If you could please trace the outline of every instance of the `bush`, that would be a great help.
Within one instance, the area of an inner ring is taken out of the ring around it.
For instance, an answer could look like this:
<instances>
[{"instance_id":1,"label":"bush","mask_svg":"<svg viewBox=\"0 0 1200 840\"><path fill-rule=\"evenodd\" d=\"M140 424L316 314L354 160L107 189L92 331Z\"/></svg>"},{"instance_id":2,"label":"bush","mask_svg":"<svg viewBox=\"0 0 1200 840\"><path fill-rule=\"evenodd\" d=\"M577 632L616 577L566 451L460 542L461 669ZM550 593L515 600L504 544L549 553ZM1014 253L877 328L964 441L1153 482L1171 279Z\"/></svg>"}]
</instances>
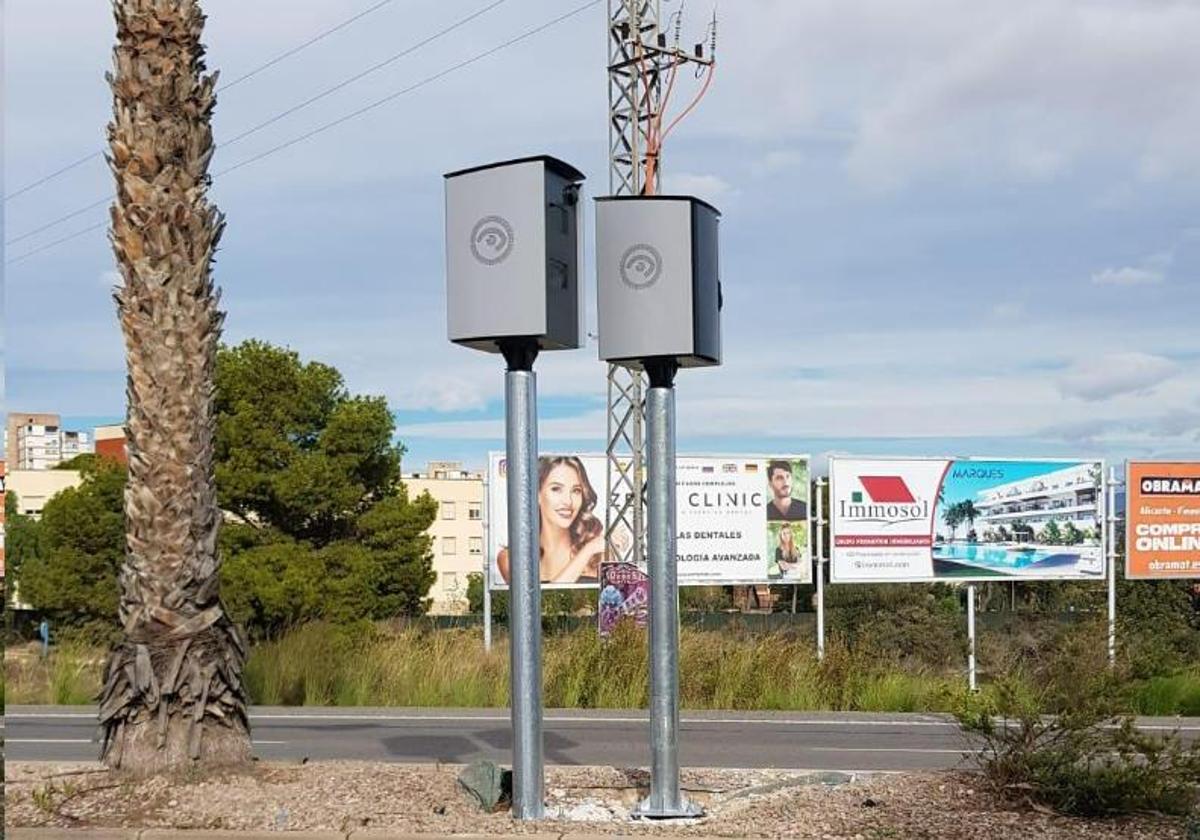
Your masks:
<instances>
[{"instance_id":1,"label":"bush","mask_svg":"<svg viewBox=\"0 0 1200 840\"><path fill-rule=\"evenodd\" d=\"M1200 746L1184 744L1176 735L1163 736L1143 734L1135 728L1133 719L1112 716L1108 711L1112 701L1105 695L1094 692L1077 700L1077 705L1053 717L1043 717L1028 697L1002 690L998 709L1006 716L998 719L989 709L960 711L959 717L965 729L982 741L974 759L999 794L1049 807L1061 813L1077 816L1113 816L1149 811L1181 815L1189 813L1196 805L1200 780Z\"/></svg>"}]
</instances>

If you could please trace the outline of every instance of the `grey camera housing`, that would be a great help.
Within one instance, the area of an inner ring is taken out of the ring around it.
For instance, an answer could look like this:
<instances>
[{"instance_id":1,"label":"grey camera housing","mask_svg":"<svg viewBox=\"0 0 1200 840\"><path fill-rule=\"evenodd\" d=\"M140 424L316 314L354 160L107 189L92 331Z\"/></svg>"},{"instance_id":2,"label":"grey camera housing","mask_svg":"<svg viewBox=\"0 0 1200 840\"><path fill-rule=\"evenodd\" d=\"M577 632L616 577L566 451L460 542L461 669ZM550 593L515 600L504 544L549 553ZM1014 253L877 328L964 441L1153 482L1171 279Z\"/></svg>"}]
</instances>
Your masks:
<instances>
[{"instance_id":1,"label":"grey camera housing","mask_svg":"<svg viewBox=\"0 0 1200 840\"><path fill-rule=\"evenodd\" d=\"M569 164L547 155L493 163L445 174L445 202L448 332L450 341L487 352L500 352L500 342L509 339L534 340L540 350L575 349L582 345L582 299L579 270L582 263L581 186L585 176Z\"/></svg>"},{"instance_id":2,"label":"grey camera housing","mask_svg":"<svg viewBox=\"0 0 1200 840\"><path fill-rule=\"evenodd\" d=\"M712 366L721 364L720 308L721 304L718 239L719 210L699 199L687 196L625 196L596 198L599 357L604 361L640 370L648 359L673 359L682 367Z\"/></svg>"}]
</instances>

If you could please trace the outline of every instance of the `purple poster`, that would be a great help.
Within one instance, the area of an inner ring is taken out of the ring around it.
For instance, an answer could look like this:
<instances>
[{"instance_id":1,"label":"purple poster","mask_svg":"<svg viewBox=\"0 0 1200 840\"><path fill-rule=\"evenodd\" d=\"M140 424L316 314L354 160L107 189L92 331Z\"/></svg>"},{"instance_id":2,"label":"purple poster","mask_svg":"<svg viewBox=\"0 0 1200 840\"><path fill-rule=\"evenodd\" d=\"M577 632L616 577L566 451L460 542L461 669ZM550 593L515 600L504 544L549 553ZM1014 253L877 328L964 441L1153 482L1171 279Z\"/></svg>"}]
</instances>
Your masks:
<instances>
[{"instance_id":1,"label":"purple poster","mask_svg":"<svg viewBox=\"0 0 1200 840\"><path fill-rule=\"evenodd\" d=\"M599 632L602 637L610 635L623 617L633 617L638 627L645 627L648 619L649 577L632 563L604 563L600 571L599 618Z\"/></svg>"}]
</instances>

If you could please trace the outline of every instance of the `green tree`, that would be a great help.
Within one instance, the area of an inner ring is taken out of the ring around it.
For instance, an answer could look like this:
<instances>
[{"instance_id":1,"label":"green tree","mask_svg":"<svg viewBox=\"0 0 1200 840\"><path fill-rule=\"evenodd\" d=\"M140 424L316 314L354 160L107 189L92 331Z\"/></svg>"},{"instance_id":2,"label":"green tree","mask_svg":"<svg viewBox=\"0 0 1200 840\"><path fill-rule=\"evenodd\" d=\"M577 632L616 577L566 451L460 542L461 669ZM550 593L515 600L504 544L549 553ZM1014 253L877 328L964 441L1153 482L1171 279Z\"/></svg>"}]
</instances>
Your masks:
<instances>
[{"instance_id":1,"label":"green tree","mask_svg":"<svg viewBox=\"0 0 1200 840\"><path fill-rule=\"evenodd\" d=\"M39 522L19 515L8 531L18 558L15 571L23 600L51 614L53 618L73 623L112 622L117 610L117 572L124 556L124 533L123 499L126 480L123 467L100 460L84 466L81 485L61 491L46 503Z\"/></svg>"},{"instance_id":2,"label":"green tree","mask_svg":"<svg viewBox=\"0 0 1200 840\"><path fill-rule=\"evenodd\" d=\"M217 403L217 482L221 507L249 525L268 524L284 534L319 546L353 535L357 517L398 490L401 449L392 442L394 422L383 398L350 396L338 370L318 362L303 363L294 351L253 340L219 352L216 371Z\"/></svg>"},{"instance_id":3,"label":"green tree","mask_svg":"<svg viewBox=\"0 0 1200 840\"><path fill-rule=\"evenodd\" d=\"M1076 526L1073 522L1067 521L1062 531L1062 540L1064 545L1078 545L1084 541L1084 534Z\"/></svg>"},{"instance_id":4,"label":"green tree","mask_svg":"<svg viewBox=\"0 0 1200 840\"><path fill-rule=\"evenodd\" d=\"M18 580L22 566L31 559L41 556L41 534L40 523L31 517L21 514L18 495L12 491L7 491L5 498L5 547L6 575L13 580Z\"/></svg>"},{"instance_id":5,"label":"green tree","mask_svg":"<svg viewBox=\"0 0 1200 840\"><path fill-rule=\"evenodd\" d=\"M344 622L423 613L434 578L430 539L426 532L436 516L436 502L426 494L412 500L398 478L401 448L393 442L393 422L383 399L350 395L336 369L316 362L303 363L296 353L255 340L218 352L215 402L218 408L217 488L222 507L234 517L219 532L222 598L231 615L256 637L273 635L295 624L317 619ZM91 579L113 588L124 547L122 519L123 467L103 459L83 459L84 487L72 495L62 494L46 506L56 546L49 563L37 563L20 578L22 596L38 607L61 611L61 619L78 622L101 615L112 621L114 601L80 596L76 590ZM45 552L47 523L29 522L23 534L20 562ZM85 516L108 524L102 538L86 539L96 526L75 527ZM67 583L66 594L54 594Z\"/></svg>"},{"instance_id":6,"label":"green tree","mask_svg":"<svg viewBox=\"0 0 1200 840\"><path fill-rule=\"evenodd\" d=\"M1050 520L1044 527L1039 536L1042 543L1050 545L1059 545L1063 544L1063 534L1056 521Z\"/></svg>"}]
</instances>

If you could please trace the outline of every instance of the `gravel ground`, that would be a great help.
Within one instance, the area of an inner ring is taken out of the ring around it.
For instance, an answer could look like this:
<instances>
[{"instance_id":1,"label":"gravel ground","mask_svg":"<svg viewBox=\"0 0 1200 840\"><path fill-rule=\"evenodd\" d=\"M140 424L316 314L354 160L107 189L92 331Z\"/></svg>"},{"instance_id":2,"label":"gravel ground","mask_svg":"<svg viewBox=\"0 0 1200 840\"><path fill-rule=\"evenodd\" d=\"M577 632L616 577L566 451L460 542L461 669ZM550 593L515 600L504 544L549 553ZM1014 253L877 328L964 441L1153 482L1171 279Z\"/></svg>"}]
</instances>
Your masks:
<instances>
[{"instance_id":1,"label":"gravel ground","mask_svg":"<svg viewBox=\"0 0 1200 840\"><path fill-rule=\"evenodd\" d=\"M828 840L994 840L1001 838L1116 840L1186 837L1183 820L1150 816L1118 820L1087 821L1061 817L999 801L979 788L980 778L963 772L843 777L770 771L684 770L683 787L707 808L707 817L687 823L656 824L629 820L628 814L648 786L647 773L613 768L552 767L547 770L548 810L559 818L535 824L513 822L507 814L478 814L456 787L457 765L427 766L341 762L297 764L260 763L244 773L173 779L157 778L138 783L125 782L93 764L9 763L5 796L8 826L192 828L258 830L353 830L366 827L435 834L476 833L515 834L542 831L581 831L738 837L822 838Z\"/></svg>"}]
</instances>

